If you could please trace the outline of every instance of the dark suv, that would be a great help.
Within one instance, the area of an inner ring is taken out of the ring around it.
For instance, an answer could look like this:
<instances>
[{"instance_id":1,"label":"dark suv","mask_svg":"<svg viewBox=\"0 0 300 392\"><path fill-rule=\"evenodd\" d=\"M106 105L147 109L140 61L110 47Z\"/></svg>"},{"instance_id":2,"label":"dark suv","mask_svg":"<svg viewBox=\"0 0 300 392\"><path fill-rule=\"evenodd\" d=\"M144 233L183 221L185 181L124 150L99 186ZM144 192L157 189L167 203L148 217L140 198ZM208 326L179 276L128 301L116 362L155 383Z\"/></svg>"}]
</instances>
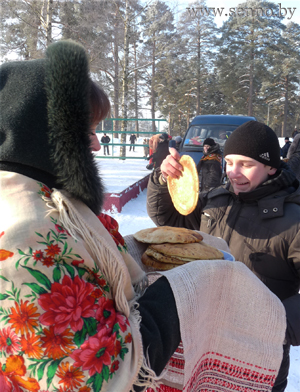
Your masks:
<instances>
[{"instance_id":1,"label":"dark suv","mask_svg":"<svg viewBox=\"0 0 300 392\"><path fill-rule=\"evenodd\" d=\"M220 146L222 150L226 141L230 135L239 125L252 120L256 121L255 117L242 116L238 115L199 115L193 119L183 139L179 149L180 155L190 155L194 160L197 165L203 154L203 141L209 137L214 139Z\"/></svg>"}]
</instances>

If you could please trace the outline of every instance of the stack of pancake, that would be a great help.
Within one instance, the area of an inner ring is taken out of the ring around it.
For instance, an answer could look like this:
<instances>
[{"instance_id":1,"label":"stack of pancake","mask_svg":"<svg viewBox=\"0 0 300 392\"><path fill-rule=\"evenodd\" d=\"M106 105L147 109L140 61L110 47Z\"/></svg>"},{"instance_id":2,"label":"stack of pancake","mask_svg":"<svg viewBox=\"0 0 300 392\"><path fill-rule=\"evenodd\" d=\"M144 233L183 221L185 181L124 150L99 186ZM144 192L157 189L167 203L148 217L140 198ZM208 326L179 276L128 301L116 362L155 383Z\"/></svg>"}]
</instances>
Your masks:
<instances>
[{"instance_id":1,"label":"stack of pancake","mask_svg":"<svg viewBox=\"0 0 300 392\"><path fill-rule=\"evenodd\" d=\"M202 242L203 238L197 231L195 231L183 228L177 228L166 226L161 227L145 229L138 232L133 235L135 239L141 242L149 244L142 256L142 260L143 264L156 270L168 270L191 261L198 260L224 259L223 253L217 249Z\"/></svg>"}]
</instances>

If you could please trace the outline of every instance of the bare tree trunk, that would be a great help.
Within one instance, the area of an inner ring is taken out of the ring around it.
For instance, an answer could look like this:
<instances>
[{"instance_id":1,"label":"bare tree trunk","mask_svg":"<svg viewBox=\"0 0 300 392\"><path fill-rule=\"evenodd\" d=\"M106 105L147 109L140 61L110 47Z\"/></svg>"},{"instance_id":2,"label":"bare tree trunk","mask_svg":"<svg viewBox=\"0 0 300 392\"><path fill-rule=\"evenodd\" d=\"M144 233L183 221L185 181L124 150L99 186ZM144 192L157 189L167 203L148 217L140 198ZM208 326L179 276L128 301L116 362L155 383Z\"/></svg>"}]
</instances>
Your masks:
<instances>
[{"instance_id":1,"label":"bare tree trunk","mask_svg":"<svg viewBox=\"0 0 300 392\"><path fill-rule=\"evenodd\" d=\"M251 49L250 57L250 61L249 80L249 88L248 105L248 116L253 116L253 71L254 57L253 46Z\"/></svg>"},{"instance_id":2,"label":"bare tree trunk","mask_svg":"<svg viewBox=\"0 0 300 392\"><path fill-rule=\"evenodd\" d=\"M28 35L26 48L25 57L26 60L34 59L38 58L38 37L39 29L41 25L41 15L43 11L44 10L40 9L40 5L36 0L32 3L32 7L37 11L32 14L31 23L36 28L30 29L30 33Z\"/></svg>"},{"instance_id":3,"label":"bare tree trunk","mask_svg":"<svg viewBox=\"0 0 300 392\"><path fill-rule=\"evenodd\" d=\"M137 119L139 114L138 109L138 79L137 60L137 54L136 41L134 44L134 65L135 69L134 80L134 98L135 114L135 118ZM135 123L135 131L137 135L138 138L139 136L139 124L137 120Z\"/></svg>"},{"instance_id":4,"label":"bare tree trunk","mask_svg":"<svg viewBox=\"0 0 300 392\"><path fill-rule=\"evenodd\" d=\"M53 5L53 0L48 0L47 7L46 26L46 36L47 48L52 42L52 23Z\"/></svg>"},{"instance_id":5,"label":"bare tree trunk","mask_svg":"<svg viewBox=\"0 0 300 392\"><path fill-rule=\"evenodd\" d=\"M288 89L289 77L287 74L285 77L285 95L284 112L284 119L283 119L281 135L283 137L287 136L286 132L287 124L288 106Z\"/></svg>"},{"instance_id":6,"label":"bare tree trunk","mask_svg":"<svg viewBox=\"0 0 300 392\"><path fill-rule=\"evenodd\" d=\"M118 41L119 37L118 34L119 20L117 15L118 11L116 11L116 22L114 26L115 27L114 40L113 44L114 46L113 54L114 60L114 80L113 84L114 88L114 118L119 118L119 60L118 55L119 57L118 48ZM119 132L119 121L113 121L113 131ZM118 138L118 133L114 133L113 136L117 138Z\"/></svg>"},{"instance_id":7,"label":"bare tree trunk","mask_svg":"<svg viewBox=\"0 0 300 392\"><path fill-rule=\"evenodd\" d=\"M155 119L155 94L154 87L155 69L155 59L156 45L155 34L154 36L153 48L152 57L152 69L151 88L151 115L152 119ZM155 121L152 121L152 131L155 132L156 132Z\"/></svg>"},{"instance_id":8,"label":"bare tree trunk","mask_svg":"<svg viewBox=\"0 0 300 392\"><path fill-rule=\"evenodd\" d=\"M197 68L196 75L197 73L196 86L197 98L196 111L196 115L200 115L201 113L201 102L200 98L201 92L201 80L200 82L201 74L201 39L200 26L199 28L199 33L197 43Z\"/></svg>"},{"instance_id":9,"label":"bare tree trunk","mask_svg":"<svg viewBox=\"0 0 300 392\"><path fill-rule=\"evenodd\" d=\"M126 0L125 18L124 43L124 62L123 67L122 100L122 118L127 120L128 98L128 76L129 54L129 49L130 31L128 9L129 8L128 4L128 0ZM121 126L121 132L127 132L127 121L122 119ZM126 146L121 146L120 153L121 158L126 156ZM126 133L122 133L121 136L121 143L126 143Z\"/></svg>"}]
</instances>

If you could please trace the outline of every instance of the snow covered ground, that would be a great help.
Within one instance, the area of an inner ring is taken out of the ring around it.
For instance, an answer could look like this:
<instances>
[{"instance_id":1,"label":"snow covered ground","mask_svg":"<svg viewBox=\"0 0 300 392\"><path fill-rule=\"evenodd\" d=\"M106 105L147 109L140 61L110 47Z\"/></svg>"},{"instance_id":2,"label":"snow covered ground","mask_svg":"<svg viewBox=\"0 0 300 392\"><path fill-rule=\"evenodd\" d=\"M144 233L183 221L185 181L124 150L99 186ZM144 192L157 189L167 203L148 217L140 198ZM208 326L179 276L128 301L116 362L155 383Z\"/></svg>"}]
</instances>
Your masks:
<instances>
[{"instance_id":1,"label":"snow covered ground","mask_svg":"<svg viewBox=\"0 0 300 392\"><path fill-rule=\"evenodd\" d=\"M104 180L104 184L107 192L120 192L124 189L145 176L151 172L145 168L149 161L141 159L130 159L126 160L112 159L98 159L100 172ZM146 204L147 190L146 188L138 197L132 200L125 205L120 213L116 212L108 213L118 221L121 235L125 235L132 234L139 230L155 226L147 214ZM289 374L288 385L285 392L300 392L300 347L291 347L291 362ZM127 156L135 157L139 156L143 157L142 147L136 147L135 152L127 152Z\"/></svg>"}]
</instances>

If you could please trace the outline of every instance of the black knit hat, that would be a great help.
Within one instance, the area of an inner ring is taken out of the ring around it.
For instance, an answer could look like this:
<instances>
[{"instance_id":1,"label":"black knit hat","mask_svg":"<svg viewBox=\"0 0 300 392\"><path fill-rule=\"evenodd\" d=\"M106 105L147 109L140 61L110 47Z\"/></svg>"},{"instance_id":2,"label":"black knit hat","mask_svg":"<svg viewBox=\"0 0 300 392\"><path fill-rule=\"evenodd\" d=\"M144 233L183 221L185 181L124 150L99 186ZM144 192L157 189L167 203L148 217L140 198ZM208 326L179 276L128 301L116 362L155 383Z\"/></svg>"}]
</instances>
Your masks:
<instances>
[{"instance_id":1,"label":"black knit hat","mask_svg":"<svg viewBox=\"0 0 300 392\"><path fill-rule=\"evenodd\" d=\"M203 143L203 147L204 145L215 146L216 144L215 142L214 139L210 138L206 138Z\"/></svg>"},{"instance_id":2,"label":"black knit hat","mask_svg":"<svg viewBox=\"0 0 300 392\"><path fill-rule=\"evenodd\" d=\"M281 162L280 157L280 148L278 139L274 131L266 125L256 121L250 121L241 125L232 132L225 144L224 153L224 157L230 154L241 155L246 156L273 168L279 168Z\"/></svg>"},{"instance_id":3,"label":"black knit hat","mask_svg":"<svg viewBox=\"0 0 300 392\"><path fill-rule=\"evenodd\" d=\"M17 172L42 182L49 186L66 190L74 197L80 199L96 213L100 213L103 197L103 188L93 154L90 148L90 89L91 83L87 56L83 47L75 42L69 40L56 42L48 47L45 59L26 61L19 61L6 63L0 66L0 169Z\"/></svg>"},{"instance_id":4,"label":"black knit hat","mask_svg":"<svg viewBox=\"0 0 300 392\"><path fill-rule=\"evenodd\" d=\"M165 140L163 141L169 140L169 134L165 132L163 133L158 137L163 140Z\"/></svg>"}]
</instances>

